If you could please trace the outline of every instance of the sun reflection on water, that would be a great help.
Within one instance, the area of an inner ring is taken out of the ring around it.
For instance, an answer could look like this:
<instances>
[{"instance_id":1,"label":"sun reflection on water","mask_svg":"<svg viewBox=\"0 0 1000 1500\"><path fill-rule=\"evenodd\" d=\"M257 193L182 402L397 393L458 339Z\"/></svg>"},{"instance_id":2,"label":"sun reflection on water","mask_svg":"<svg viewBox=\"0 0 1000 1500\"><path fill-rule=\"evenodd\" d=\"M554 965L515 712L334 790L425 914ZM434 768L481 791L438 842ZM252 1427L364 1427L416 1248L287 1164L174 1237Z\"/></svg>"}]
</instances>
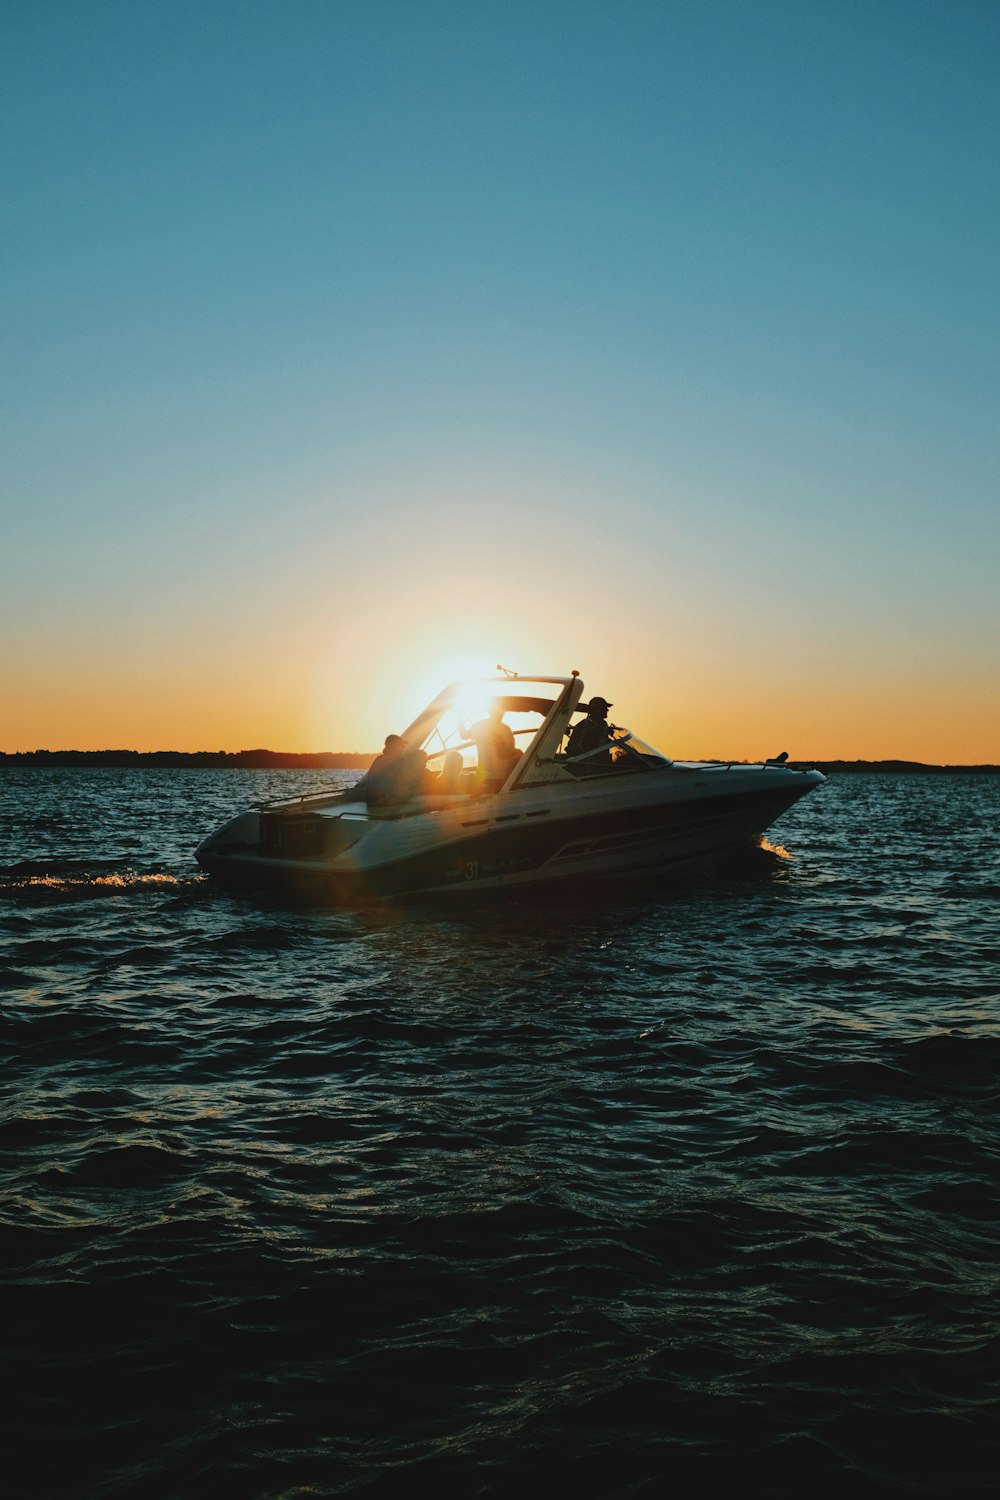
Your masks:
<instances>
[{"instance_id":1,"label":"sun reflection on water","mask_svg":"<svg viewBox=\"0 0 1000 1500\"><path fill-rule=\"evenodd\" d=\"M182 884L181 878L164 872L142 874L130 871L116 872L104 874L41 874L16 877L5 883L8 889L22 892L82 893L95 889L111 892L121 892L137 889L176 888ZM203 880L207 877L200 876L194 878Z\"/></svg>"}]
</instances>

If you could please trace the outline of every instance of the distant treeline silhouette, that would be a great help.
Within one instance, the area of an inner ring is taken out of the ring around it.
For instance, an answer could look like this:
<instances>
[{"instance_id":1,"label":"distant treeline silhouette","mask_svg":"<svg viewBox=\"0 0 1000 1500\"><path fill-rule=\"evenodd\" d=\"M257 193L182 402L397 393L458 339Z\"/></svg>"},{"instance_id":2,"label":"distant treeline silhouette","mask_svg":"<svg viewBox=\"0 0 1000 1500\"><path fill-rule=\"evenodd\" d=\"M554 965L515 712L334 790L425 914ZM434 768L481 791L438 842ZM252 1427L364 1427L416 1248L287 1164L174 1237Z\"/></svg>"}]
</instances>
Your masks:
<instances>
[{"instance_id":1,"label":"distant treeline silhouette","mask_svg":"<svg viewBox=\"0 0 1000 1500\"><path fill-rule=\"evenodd\" d=\"M901 760L885 760L875 761L863 760L797 761L790 763L801 769L817 769L826 774L877 772L898 774L915 773L947 773L986 774L1000 772L1000 766L989 764L967 765L940 765Z\"/></svg>"},{"instance_id":2,"label":"distant treeline silhouette","mask_svg":"<svg viewBox=\"0 0 1000 1500\"><path fill-rule=\"evenodd\" d=\"M367 770L378 752L326 752L310 753L278 752L265 749L242 750L238 752L209 751L187 752L171 751L139 752L122 748L94 751L66 750L40 750L0 754L0 765L80 766L278 769L310 769ZM903 760L805 761L797 760L788 763L802 769L814 768L831 775L876 772L897 774L916 773L998 773L1000 766L988 764L972 765L935 765Z\"/></svg>"},{"instance_id":3,"label":"distant treeline silhouette","mask_svg":"<svg viewBox=\"0 0 1000 1500\"><path fill-rule=\"evenodd\" d=\"M84 766L130 767L135 766L201 768L296 769L348 769L367 770L377 752L330 752L308 753L279 752L263 749L242 750L238 752L210 751L187 752L171 751L139 752L122 748L93 751L65 750L40 750L0 754L0 765Z\"/></svg>"}]
</instances>

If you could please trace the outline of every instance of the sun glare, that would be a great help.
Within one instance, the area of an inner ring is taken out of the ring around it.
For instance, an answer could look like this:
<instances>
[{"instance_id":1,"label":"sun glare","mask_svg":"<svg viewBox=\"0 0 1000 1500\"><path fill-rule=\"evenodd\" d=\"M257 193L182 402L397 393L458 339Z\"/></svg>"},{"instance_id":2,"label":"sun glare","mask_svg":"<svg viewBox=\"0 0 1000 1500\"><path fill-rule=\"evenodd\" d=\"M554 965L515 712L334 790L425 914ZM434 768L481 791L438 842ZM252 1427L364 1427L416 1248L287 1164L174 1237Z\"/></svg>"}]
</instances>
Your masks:
<instances>
[{"instance_id":1,"label":"sun glare","mask_svg":"<svg viewBox=\"0 0 1000 1500\"><path fill-rule=\"evenodd\" d=\"M482 710L489 698L482 686L476 687L477 679L500 675L480 658L451 656L435 659L432 664L416 673L406 682L407 697L416 703L418 711L446 688L457 682L467 682L468 686L463 690L459 703L462 717L467 719L470 711Z\"/></svg>"},{"instance_id":2,"label":"sun glare","mask_svg":"<svg viewBox=\"0 0 1000 1500\"><path fill-rule=\"evenodd\" d=\"M500 645L485 641L485 632L470 632L456 624L455 629L421 629L419 624L401 624L391 639L372 634L362 656L331 645L317 660L313 674L311 712L308 730L312 743L331 749L378 749L387 733L400 731L446 688L455 683L501 677L497 664L512 655L511 666L525 665L532 653L524 641L505 635ZM464 723L481 719L492 694L480 688L459 708Z\"/></svg>"},{"instance_id":3,"label":"sun glare","mask_svg":"<svg viewBox=\"0 0 1000 1500\"><path fill-rule=\"evenodd\" d=\"M469 680L454 701L454 711L460 724L474 724L486 718L490 712L491 695L487 684Z\"/></svg>"},{"instance_id":4,"label":"sun glare","mask_svg":"<svg viewBox=\"0 0 1000 1500\"><path fill-rule=\"evenodd\" d=\"M396 706L407 723L446 688L457 682L474 682L503 676L499 662L513 670L530 665L531 652L527 642L508 633L496 637L484 630L468 630L463 628L457 641L455 631L435 630L409 636L405 650L395 657L385 674L386 701ZM469 722L482 717L493 694L481 687L470 689L469 702L463 701L459 709L464 722Z\"/></svg>"}]
</instances>

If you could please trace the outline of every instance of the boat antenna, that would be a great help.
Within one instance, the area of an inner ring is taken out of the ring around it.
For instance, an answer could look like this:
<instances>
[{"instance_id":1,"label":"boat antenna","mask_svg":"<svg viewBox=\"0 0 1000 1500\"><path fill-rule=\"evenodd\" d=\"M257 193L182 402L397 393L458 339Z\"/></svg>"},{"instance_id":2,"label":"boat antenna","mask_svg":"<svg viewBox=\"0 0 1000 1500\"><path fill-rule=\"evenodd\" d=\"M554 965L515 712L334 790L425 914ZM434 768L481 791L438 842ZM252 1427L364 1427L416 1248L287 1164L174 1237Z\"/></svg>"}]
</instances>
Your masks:
<instances>
[{"instance_id":1,"label":"boat antenna","mask_svg":"<svg viewBox=\"0 0 1000 1500\"><path fill-rule=\"evenodd\" d=\"M502 664L496 664L496 670L502 673L508 680L514 679L518 676L516 672L501 665Z\"/></svg>"}]
</instances>

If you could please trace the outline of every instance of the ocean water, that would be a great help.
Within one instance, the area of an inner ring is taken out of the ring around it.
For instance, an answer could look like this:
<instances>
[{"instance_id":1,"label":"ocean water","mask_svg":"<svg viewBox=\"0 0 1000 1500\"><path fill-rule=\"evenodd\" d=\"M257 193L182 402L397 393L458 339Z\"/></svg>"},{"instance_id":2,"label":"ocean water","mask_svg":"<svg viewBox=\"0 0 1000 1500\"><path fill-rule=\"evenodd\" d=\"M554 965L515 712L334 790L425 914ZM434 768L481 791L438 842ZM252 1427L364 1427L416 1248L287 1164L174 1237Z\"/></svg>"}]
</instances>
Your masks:
<instances>
[{"instance_id":1,"label":"ocean water","mask_svg":"<svg viewBox=\"0 0 1000 1500\"><path fill-rule=\"evenodd\" d=\"M0 772L0 973L3 1031L4 1492L17 1498L370 1496L693 1495L728 1485L749 1496L988 1495L1000 1479L1000 776L868 775L836 777L782 818L759 860L710 880L581 894L320 912L230 895L199 874L191 851L205 831L257 798L329 785L330 773L25 768Z\"/></svg>"}]
</instances>

